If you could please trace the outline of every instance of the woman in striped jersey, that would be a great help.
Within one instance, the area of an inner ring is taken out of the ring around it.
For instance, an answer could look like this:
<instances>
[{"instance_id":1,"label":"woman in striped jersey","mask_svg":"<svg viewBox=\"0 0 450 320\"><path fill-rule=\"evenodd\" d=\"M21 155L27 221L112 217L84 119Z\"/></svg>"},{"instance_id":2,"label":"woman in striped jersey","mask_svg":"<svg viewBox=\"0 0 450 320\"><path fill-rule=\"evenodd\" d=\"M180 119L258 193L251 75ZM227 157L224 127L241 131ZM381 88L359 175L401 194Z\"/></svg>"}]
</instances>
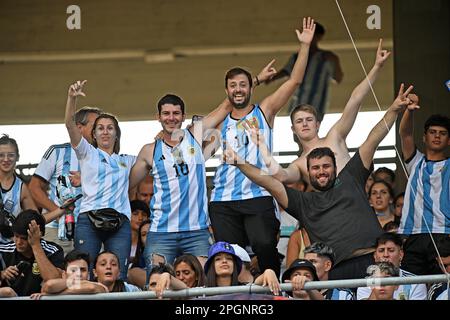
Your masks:
<instances>
[{"instance_id":1,"label":"woman in striped jersey","mask_svg":"<svg viewBox=\"0 0 450 320\"><path fill-rule=\"evenodd\" d=\"M131 210L128 196L129 174L136 157L128 155L119 155L121 131L117 120L113 115L105 113L100 114L94 123L92 133L93 141L92 145L82 136L74 121L76 103L78 96L85 96L83 90L86 80L76 82L69 87L65 118L65 123L69 133L71 144L80 163L82 196L80 207L80 213L77 220L74 245L76 249L88 253L92 256L97 256L103 244L105 250L113 252L117 255L120 263L121 278L126 280L127 270L127 261L130 253L131 243L131 231L130 224ZM113 217L114 228L107 228L107 224L102 222L106 215Z\"/></svg>"}]
</instances>

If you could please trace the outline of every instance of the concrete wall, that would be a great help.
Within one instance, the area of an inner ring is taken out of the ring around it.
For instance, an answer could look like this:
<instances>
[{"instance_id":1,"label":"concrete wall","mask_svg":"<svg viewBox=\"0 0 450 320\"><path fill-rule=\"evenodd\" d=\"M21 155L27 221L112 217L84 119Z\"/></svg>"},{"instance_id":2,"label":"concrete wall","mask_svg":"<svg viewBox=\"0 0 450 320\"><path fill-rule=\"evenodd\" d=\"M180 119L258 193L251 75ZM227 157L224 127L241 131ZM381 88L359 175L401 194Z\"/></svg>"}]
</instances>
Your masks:
<instances>
[{"instance_id":1,"label":"concrete wall","mask_svg":"<svg viewBox=\"0 0 450 320\"><path fill-rule=\"evenodd\" d=\"M0 6L0 124L43 123L62 122L67 88L73 80L88 79L87 96L81 104L96 105L118 115L121 120L151 119L154 115L155 104L159 97L168 92L180 94L186 101L189 115L206 113L224 98L223 77L226 70L235 65L245 66L255 73L272 58L277 58L276 67L281 68L297 45L294 29L299 27L301 17L311 15L323 24L327 31L321 46L332 48L339 55L344 72L344 81L339 85L333 85L329 112L341 112L353 88L364 76L335 3L331 0L306 1L282 0L278 1L196 0L123 1L115 0L78 1L54 0L2 0ZM373 63L377 38L392 39L392 1L375 1L381 8L382 30L368 30L366 26L366 9L374 0L340 0L340 4L357 45L365 44L360 54L368 71ZM375 87L382 108L386 108L393 99L393 58L387 64ZM75 3L81 7L81 30L66 29L66 7ZM255 102L274 91L281 82L258 88L254 94ZM369 96L363 103L363 110L377 110L373 97ZM144 58L153 59L162 53L170 58L164 62L146 63ZM204 54L206 49L218 49L221 54ZM87 54L94 54L97 58L85 59ZM242 53L243 47L254 53Z\"/></svg>"}]
</instances>

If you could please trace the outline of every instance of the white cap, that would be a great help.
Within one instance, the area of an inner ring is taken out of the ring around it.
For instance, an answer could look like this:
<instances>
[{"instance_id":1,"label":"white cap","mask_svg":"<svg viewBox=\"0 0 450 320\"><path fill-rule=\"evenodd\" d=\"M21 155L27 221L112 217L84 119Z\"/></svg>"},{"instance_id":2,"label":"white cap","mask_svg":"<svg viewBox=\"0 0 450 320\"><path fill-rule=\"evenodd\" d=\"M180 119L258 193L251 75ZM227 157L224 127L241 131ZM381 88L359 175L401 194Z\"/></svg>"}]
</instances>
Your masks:
<instances>
[{"instance_id":1,"label":"white cap","mask_svg":"<svg viewBox=\"0 0 450 320\"><path fill-rule=\"evenodd\" d=\"M249 255L245 249L244 249L240 246L236 244L231 244L234 250L236 255L240 258L242 262L251 262L251 260Z\"/></svg>"}]
</instances>

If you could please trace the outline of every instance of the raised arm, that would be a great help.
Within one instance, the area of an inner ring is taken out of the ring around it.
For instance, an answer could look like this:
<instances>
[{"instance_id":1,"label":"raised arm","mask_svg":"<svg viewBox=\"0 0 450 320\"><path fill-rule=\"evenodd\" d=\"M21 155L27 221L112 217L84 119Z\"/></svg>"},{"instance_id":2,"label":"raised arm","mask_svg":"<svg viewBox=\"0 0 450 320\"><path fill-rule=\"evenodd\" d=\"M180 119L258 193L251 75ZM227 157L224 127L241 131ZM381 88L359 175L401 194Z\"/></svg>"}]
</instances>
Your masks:
<instances>
[{"instance_id":1,"label":"raised arm","mask_svg":"<svg viewBox=\"0 0 450 320\"><path fill-rule=\"evenodd\" d=\"M88 80L84 80L82 81L78 81L71 85L68 90L68 94L66 106L65 117L65 124L69 134L72 147L77 147L82 137L81 133L76 125L74 117L76 109L76 103L78 96L87 96L83 92L83 87Z\"/></svg>"},{"instance_id":2,"label":"raised arm","mask_svg":"<svg viewBox=\"0 0 450 320\"><path fill-rule=\"evenodd\" d=\"M147 144L142 147L138 155L135 163L132 168L130 173L129 186L130 190L136 187L145 177L149 173L152 168L152 162L155 144L156 143L150 143L152 144Z\"/></svg>"},{"instance_id":3,"label":"raised arm","mask_svg":"<svg viewBox=\"0 0 450 320\"><path fill-rule=\"evenodd\" d=\"M217 127L233 109L233 107L231 103L227 97L215 110L210 113L199 122L195 122L189 129L196 139L200 143L204 141L209 132L209 130ZM260 71L258 75L253 78L253 86L256 86L263 82L272 77L276 74L276 70L273 66L275 59L273 59Z\"/></svg>"},{"instance_id":4,"label":"raised arm","mask_svg":"<svg viewBox=\"0 0 450 320\"><path fill-rule=\"evenodd\" d=\"M399 125L399 132L403 157L404 160L410 159L414 152L416 148L415 146L413 132L414 134L413 125L413 118L414 110L419 108L418 104L419 100L418 96L411 93L408 97L411 99L412 103L411 105L417 108L412 108L408 107L405 111Z\"/></svg>"},{"instance_id":5,"label":"raised arm","mask_svg":"<svg viewBox=\"0 0 450 320\"><path fill-rule=\"evenodd\" d=\"M189 131L193 134L196 140L202 145L206 133L210 131L209 130L214 128L220 124L232 110L233 106L227 97L218 107L206 116L200 121L196 121L193 125L189 127Z\"/></svg>"},{"instance_id":6,"label":"raised arm","mask_svg":"<svg viewBox=\"0 0 450 320\"><path fill-rule=\"evenodd\" d=\"M297 161L295 161L286 168L284 168L276 161L265 142L264 137L256 126L247 120L243 124L253 143L257 146L262 157L268 170L268 174L272 175L276 179L283 183L289 183L298 182L301 178L301 173L300 168Z\"/></svg>"},{"instance_id":7,"label":"raised arm","mask_svg":"<svg viewBox=\"0 0 450 320\"><path fill-rule=\"evenodd\" d=\"M52 279L56 279L61 278L61 274L59 270L49 259L43 249L40 242L41 238L41 234L40 229L35 220L32 220L29 225L28 234L28 241L30 245L41 274L42 279L45 281ZM63 255L62 250L61 253L60 251L62 261Z\"/></svg>"},{"instance_id":8,"label":"raised arm","mask_svg":"<svg viewBox=\"0 0 450 320\"><path fill-rule=\"evenodd\" d=\"M282 183L268 174L262 170L246 162L239 158L235 151L228 147L228 148L224 150L224 161L229 164L237 166L248 178L257 184L261 186L267 190L283 208L287 208L288 204L288 199L286 191Z\"/></svg>"},{"instance_id":9,"label":"raised arm","mask_svg":"<svg viewBox=\"0 0 450 320\"><path fill-rule=\"evenodd\" d=\"M296 89L301 84L303 80L307 64L310 45L314 35L315 27L314 20L309 17L303 19L303 31L296 30L297 37L301 44L299 53L291 74L290 78L279 87L275 92L264 99L261 103L261 108L264 112L270 125L272 126L276 115L281 108L285 105Z\"/></svg>"},{"instance_id":10,"label":"raised arm","mask_svg":"<svg viewBox=\"0 0 450 320\"><path fill-rule=\"evenodd\" d=\"M330 133L334 132L341 138L345 140L353 126L360 108L362 101L370 90L370 86L374 83L379 73L379 72L390 55L390 52L382 49L382 39L380 39L376 55L376 59L374 65L368 74L367 78L363 79L353 91L345 107L341 117L331 129Z\"/></svg>"},{"instance_id":11,"label":"raised arm","mask_svg":"<svg viewBox=\"0 0 450 320\"><path fill-rule=\"evenodd\" d=\"M405 107L411 103L411 101L408 97L408 95L413 88L411 85L405 92L404 90L404 86L405 85L401 84L400 89L398 95L392 104L386 112L382 120L378 122L369 134L366 140L359 149L360 156L365 168L369 170L376 149L381 141L385 138L389 131L392 126L396 120L398 115Z\"/></svg>"}]
</instances>

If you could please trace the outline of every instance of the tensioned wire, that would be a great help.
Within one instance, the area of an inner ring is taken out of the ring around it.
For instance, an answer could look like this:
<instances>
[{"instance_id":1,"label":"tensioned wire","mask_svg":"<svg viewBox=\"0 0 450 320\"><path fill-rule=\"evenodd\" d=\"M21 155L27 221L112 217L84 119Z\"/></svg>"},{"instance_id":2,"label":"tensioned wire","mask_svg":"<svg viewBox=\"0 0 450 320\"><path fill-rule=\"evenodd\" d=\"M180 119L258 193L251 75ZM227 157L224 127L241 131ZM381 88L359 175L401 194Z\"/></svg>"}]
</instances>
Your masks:
<instances>
[{"instance_id":1,"label":"tensioned wire","mask_svg":"<svg viewBox=\"0 0 450 320\"><path fill-rule=\"evenodd\" d=\"M368 83L374 98L377 106L380 111L384 111L381 108L375 92L370 81L366 70L361 58L346 20L341 8L338 0L334 0L340 13L342 20L344 24L353 46ZM448 288L450 288L450 274L446 270L440 255L439 251L435 242L433 238L429 227L426 220L422 215L422 219L425 223L425 225L432 241L434 248L438 255L438 261L441 267L444 271L447 276L448 282ZM402 159L396 145L394 145L395 151L407 179L409 179L409 176ZM386 122L383 118L387 131L389 132L389 128Z\"/></svg>"}]
</instances>

